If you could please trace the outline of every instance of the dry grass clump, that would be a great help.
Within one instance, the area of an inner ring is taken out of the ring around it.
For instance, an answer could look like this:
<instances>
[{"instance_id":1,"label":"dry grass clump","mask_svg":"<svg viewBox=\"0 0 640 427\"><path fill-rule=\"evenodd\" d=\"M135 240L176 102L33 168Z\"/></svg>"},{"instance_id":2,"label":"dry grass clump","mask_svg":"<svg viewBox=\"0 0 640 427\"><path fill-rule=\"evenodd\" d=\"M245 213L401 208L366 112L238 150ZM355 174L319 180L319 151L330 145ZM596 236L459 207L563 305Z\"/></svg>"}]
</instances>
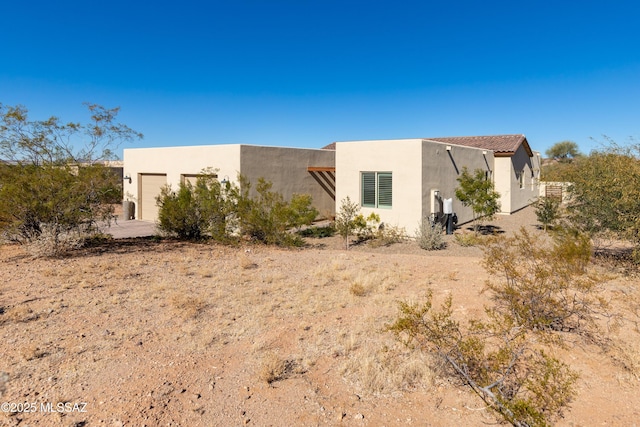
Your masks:
<instances>
[{"instance_id":1,"label":"dry grass clump","mask_svg":"<svg viewBox=\"0 0 640 427\"><path fill-rule=\"evenodd\" d=\"M640 345L635 342L621 342L613 346L612 351L612 357L615 362L623 367L627 375L619 375L618 378L627 380L640 380Z\"/></svg>"},{"instance_id":2,"label":"dry grass clump","mask_svg":"<svg viewBox=\"0 0 640 427\"><path fill-rule=\"evenodd\" d=\"M352 295L360 297L369 295L373 293L389 291L394 289L397 283L386 273L373 270L374 271L362 271L356 275L355 279L348 278L351 282L349 289L349 291Z\"/></svg>"},{"instance_id":3,"label":"dry grass clump","mask_svg":"<svg viewBox=\"0 0 640 427\"><path fill-rule=\"evenodd\" d=\"M17 323L24 322L28 322L36 320L40 317L38 313L34 312L29 306L25 305L18 305L2 311L4 312L3 319L6 322L12 322Z\"/></svg>"},{"instance_id":4,"label":"dry grass clump","mask_svg":"<svg viewBox=\"0 0 640 427\"><path fill-rule=\"evenodd\" d=\"M29 361L42 358L49 354L45 349L43 349L36 345L30 345L22 349L22 355L25 360Z\"/></svg>"},{"instance_id":5,"label":"dry grass clump","mask_svg":"<svg viewBox=\"0 0 640 427\"><path fill-rule=\"evenodd\" d=\"M275 353L268 353L262 361L259 373L259 379L268 384L284 379L292 372L293 364L291 361L282 358Z\"/></svg>"},{"instance_id":6,"label":"dry grass clump","mask_svg":"<svg viewBox=\"0 0 640 427\"><path fill-rule=\"evenodd\" d=\"M246 251L244 252L239 254L238 257L238 264L241 269L245 270L257 268L258 266L250 257L248 253Z\"/></svg>"},{"instance_id":7,"label":"dry grass clump","mask_svg":"<svg viewBox=\"0 0 640 427\"><path fill-rule=\"evenodd\" d=\"M476 246L483 242L483 240L481 236L475 233L471 232L464 232L462 233L456 233L454 236L455 240L460 246L465 247L469 247Z\"/></svg>"},{"instance_id":8,"label":"dry grass clump","mask_svg":"<svg viewBox=\"0 0 640 427\"><path fill-rule=\"evenodd\" d=\"M206 309L208 305L207 301L204 298L193 295L187 295L179 293L175 293L170 298L171 305L173 306L175 312L184 319L192 319L198 317L200 313Z\"/></svg>"},{"instance_id":9,"label":"dry grass clump","mask_svg":"<svg viewBox=\"0 0 640 427\"><path fill-rule=\"evenodd\" d=\"M377 340L361 339L359 348L353 351L342 367L341 374L354 382L363 393L376 396L389 395L396 395L404 391L429 388L433 383L434 377L431 367L432 363L429 355L418 351L413 351L396 343L383 344Z\"/></svg>"},{"instance_id":10,"label":"dry grass clump","mask_svg":"<svg viewBox=\"0 0 640 427\"><path fill-rule=\"evenodd\" d=\"M355 296L360 297L366 296L369 292L369 288L368 290L362 283L358 282L353 282L350 287L349 290L351 294Z\"/></svg>"}]
</instances>

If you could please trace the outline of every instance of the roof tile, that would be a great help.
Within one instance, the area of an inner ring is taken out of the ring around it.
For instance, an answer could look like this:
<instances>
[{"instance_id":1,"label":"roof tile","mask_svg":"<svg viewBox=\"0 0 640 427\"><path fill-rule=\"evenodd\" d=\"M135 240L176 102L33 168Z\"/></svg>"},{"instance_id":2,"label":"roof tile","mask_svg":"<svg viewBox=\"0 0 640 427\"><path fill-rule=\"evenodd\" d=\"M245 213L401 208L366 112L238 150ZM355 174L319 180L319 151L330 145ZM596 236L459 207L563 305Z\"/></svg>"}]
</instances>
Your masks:
<instances>
[{"instance_id":1,"label":"roof tile","mask_svg":"<svg viewBox=\"0 0 640 427\"><path fill-rule=\"evenodd\" d=\"M512 156L522 144L529 155L532 156L533 154L524 134L512 134L510 135L474 136L450 137L424 138L427 140L450 144L482 149L493 151L497 156ZM336 150L336 144L335 142L323 147L323 149L332 150Z\"/></svg>"},{"instance_id":2,"label":"roof tile","mask_svg":"<svg viewBox=\"0 0 640 427\"><path fill-rule=\"evenodd\" d=\"M490 150L496 153L514 153L523 142L527 142L525 136L521 134L515 134L511 135L476 136L456 137L448 137L426 138L429 140L446 143ZM528 142L526 147L528 149Z\"/></svg>"}]
</instances>

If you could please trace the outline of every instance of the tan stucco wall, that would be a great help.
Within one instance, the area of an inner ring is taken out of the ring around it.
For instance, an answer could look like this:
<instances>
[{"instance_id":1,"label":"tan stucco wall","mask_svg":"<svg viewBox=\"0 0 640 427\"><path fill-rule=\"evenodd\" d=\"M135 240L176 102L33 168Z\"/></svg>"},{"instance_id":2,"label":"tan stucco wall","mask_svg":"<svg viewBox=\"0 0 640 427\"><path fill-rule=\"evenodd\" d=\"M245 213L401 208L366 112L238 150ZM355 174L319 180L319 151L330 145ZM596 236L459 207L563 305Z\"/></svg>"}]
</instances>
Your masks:
<instances>
[{"instance_id":1,"label":"tan stucco wall","mask_svg":"<svg viewBox=\"0 0 640 427\"><path fill-rule=\"evenodd\" d=\"M362 208L361 212L367 217L372 211L379 215L382 222L395 226L404 227L409 234L413 234L418 225L422 210L422 195L421 190L422 172L421 139L395 140L342 142L336 143L336 210L340 209L341 201L348 196L352 202L361 204L361 172L369 171L374 172L392 172L392 208Z\"/></svg>"},{"instance_id":2,"label":"tan stucco wall","mask_svg":"<svg viewBox=\"0 0 640 427\"><path fill-rule=\"evenodd\" d=\"M265 147L235 144L226 145L192 146L130 149L124 149L124 174L132 177L132 182L124 181L124 194L130 193L136 202L138 198L138 178L140 174L151 173L167 174L167 183L176 189L181 181L181 176L198 174L204 169L210 167L218 170L217 174L220 180L226 178L235 183L239 172L247 176L255 187L258 178L262 177L272 182L274 190L282 193L287 199L294 193L304 193L311 194L314 200L314 204L321 214L334 214L334 200L324 191L307 170L308 166L334 167L335 163L335 152L327 150L319 150L276 147Z\"/></svg>"},{"instance_id":3,"label":"tan stucco wall","mask_svg":"<svg viewBox=\"0 0 640 427\"><path fill-rule=\"evenodd\" d=\"M336 144L337 193L336 198L336 209L340 210L340 201L349 196L352 201L361 204L361 171L393 172L393 195L392 208L361 208L361 212L366 216L371 212L377 213L383 222L404 228L408 235L414 235L422 219L431 215L432 190L439 189L441 199L452 198L454 211L458 216L460 223L472 220L472 210L464 207L455 197L456 179L464 166L472 170L479 168L487 171L493 164L493 155L489 150L484 157L483 150L419 139L396 140L340 142ZM450 153L446 149L447 145L451 147ZM435 210L440 211L440 206Z\"/></svg>"},{"instance_id":4,"label":"tan stucco wall","mask_svg":"<svg viewBox=\"0 0 640 427\"><path fill-rule=\"evenodd\" d=\"M424 201L422 217L428 217L432 214L431 209L431 191L435 189L440 190L440 196L442 200L449 198L453 199L453 210L457 215L459 224L469 222L474 218L471 208L463 206L461 202L455 197L455 191L458 186L457 178L465 166L471 173L479 168L490 173L494 163L493 153L490 151L474 148L429 141L424 141L422 154L423 160L422 196ZM451 147L450 151L445 150L447 146Z\"/></svg>"},{"instance_id":5,"label":"tan stucco wall","mask_svg":"<svg viewBox=\"0 0 640 427\"><path fill-rule=\"evenodd\" d=\"M510 214L527 206L537 199L539 192L539 184L540 156L538 152L533 152L533 157L530 157L523 146L520 146L516 152L512 157L500 157L495 159L496 175L496 189L501 195L501 213ZM524 170L524 188L520 188L519 182L518 173Z\"/></svg>"},{"instance_id":6,"label":"tan stucco wall","mask_svg":"<svg viewBox=\"0 0 640 427\"><path fill-rule=\"evenodd\" d=\"M241 171L250 181L254 186L261 177L273 183L273 189L283 194L288 201L293 194L308 194L312 196L314 205L322 217L332 217L335 213L335 202L332 196L315 180L314 175L323 182L328 189L333 191L330 186L335 184L333 172L310 173L307 167L335 167L335 151L329 150L310 149L241 145Z\"/></svg>"},{"instance_id":7,"label":"tan stucco wall","mask_svg":"<svg viewBox=\"0 0 640 427\"><path fill-rule=\"evenodd\" d=\"M183 174L198 174L204 169L210 167L218 169L218 175L221 180L227 175L233 182L240 170L240 145L232 145L200 146L167 147L151 148L125 149L123 155L125 176L131 176L132 182L124 181L123 193L126 199L127 194L131 194L134 202L136 202L136 217L140 217L139 188L138 178L140 174L156 173L167 175L167 184L177 189Z\"/></svg>"}]
</instances>

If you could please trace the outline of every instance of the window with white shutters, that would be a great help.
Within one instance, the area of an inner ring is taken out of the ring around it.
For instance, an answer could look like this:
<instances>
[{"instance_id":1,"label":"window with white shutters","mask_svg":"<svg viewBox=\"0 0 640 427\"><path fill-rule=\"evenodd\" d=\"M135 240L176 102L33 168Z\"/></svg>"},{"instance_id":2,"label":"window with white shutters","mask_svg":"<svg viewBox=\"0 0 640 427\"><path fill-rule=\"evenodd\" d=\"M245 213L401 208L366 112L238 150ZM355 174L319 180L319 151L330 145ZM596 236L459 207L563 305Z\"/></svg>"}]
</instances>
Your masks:
<instances>
[{"instance_id":1,"label":"window with white shutters","mask_svg":"<svg viewBox=\"0 0 640 427\"><path fill-rule=\"evenodd\" d=\"M392 172L361 172L361 204L363 207L384 208L392 208Z\"/></svg>"}]
</instances>

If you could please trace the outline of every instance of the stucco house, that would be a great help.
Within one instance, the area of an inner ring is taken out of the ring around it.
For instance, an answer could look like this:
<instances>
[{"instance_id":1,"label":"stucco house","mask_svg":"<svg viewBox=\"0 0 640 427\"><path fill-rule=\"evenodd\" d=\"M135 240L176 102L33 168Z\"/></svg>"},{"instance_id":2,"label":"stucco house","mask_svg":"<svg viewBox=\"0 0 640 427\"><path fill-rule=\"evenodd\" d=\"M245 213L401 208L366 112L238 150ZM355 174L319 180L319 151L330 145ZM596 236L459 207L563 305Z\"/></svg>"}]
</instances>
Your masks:
<instances>
[{"instance_id":1,"label":"stucco house","mask_svg":"<svg viewBox=\"0 0 640 427\"><path fill-rule=\"evenodd\" d=\"M532 150L525 136L521 134L507 135L458 137L430 138L429 140L493 151L494 155L493 176L495 188L501 195L501 214L509 214L515 212L531 204L539 196L541 158L540 153Z\"/></svg>"},{"instance_id":2,"label":"stucco house","mask_svg":"<svg viewBox=\"0 0 640 427\"><path fill-rule=\"evenodd\" d=\"M408 234L413 234L423 218L441 217L445 199L452 199L452 206L460 224L473 220L472 208L463 206L455 197L455 190L458 185L457 179L463 168L484 170L487 178L494 180L496 190L501 194L501 213L508 214L523 208L538 197L540 155L532 151L524 135L489 136L386 140L352 141L338 142L325 147L336 151L336 201L338 210L340 201L347 197L359 203L365 216L372 212L378 214L383 222L404 228Z\"/></svg>"},{"instance_id":3,"label":"stucco house","mask_svg":"<svg viewBox=\"0 0 640 427\"><path fill-rule=\"evenodd\" d=\"M239 172L255 184L260 177L273 182L273 188L288 199L295 193L312 195L315 206L321 215L330 217L335 214L335 153L329 150L258 146L239 144L224 145L191 146L152 148L124 149L124 179L123 194L136 203L135 218L143 220L156 220L158 213L156 198L162 186L168 184L177 189L179 183L196 179L203 169L209 168L217 169L218 180L236 181Z\"/></svg>"},{"instance_id":4,"label":"stucco house","mask_svg":"<svg viewBox=\"0 0 640 427\"><path fill-rule=\"evenodd\" d=\"M496 190L501 194L501 213L509 214L523 208L536 199L539 193L540 154L532 151L524 135L483 136L337 142L320 149L257 146L240 144L130 149L124 149L124 194L137 203L135 217L144 220L157 220L156 197L163 185L169 184L176 188L180 182L195 180L204 168L216 168L219 180L235 181L239 172L255 183L261 177L273 182L273 190L282 193L287 200L295 193L310 194L322 216L331 217L340 207L341 201L347 197L360 204L363 215L376 212L384 223L405 228L408 234L413 234L423 218L442 217L445 199L452 199L452 206L460 224L471 221L473 217L471 209L463 206L455 197L458 176L465 166L470 170L482 169L488 179L494 180Z\"/></svg>"}]
</instances>

